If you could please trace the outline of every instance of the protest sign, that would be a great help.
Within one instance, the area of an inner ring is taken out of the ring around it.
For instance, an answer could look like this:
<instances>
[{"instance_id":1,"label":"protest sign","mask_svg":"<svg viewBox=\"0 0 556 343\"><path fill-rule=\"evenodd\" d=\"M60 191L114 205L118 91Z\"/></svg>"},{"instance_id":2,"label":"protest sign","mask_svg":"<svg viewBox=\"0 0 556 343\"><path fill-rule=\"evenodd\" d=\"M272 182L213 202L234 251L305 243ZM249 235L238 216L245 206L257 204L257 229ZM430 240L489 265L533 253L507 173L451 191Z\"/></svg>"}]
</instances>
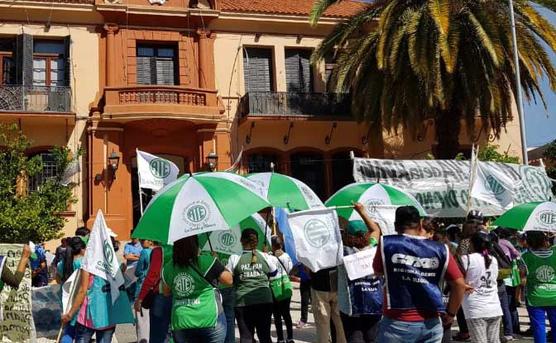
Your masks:
<instances>
[{"instance_id":1,"label":"protest sign","mask_svg":"<svg viewBox=\"0 0 556 343\"><path fill-rule=\"evenodd\" d=\"M60 297L60 285L50 285L45 287L33 288L32 291L32 310L36 333L37 337L55 338L57 335L61 325L62 305Z\"/></svg>"},{"instance_id":2,"label":"protest sign","mask_svg":"<svg viewBox=\"0 0 556 343\"><path fill-rule=\"evenodd\" d=\"M356 182L378 182L396 186L413 195L430 215L444 217L464 217L468 210L467 206L470 184L470 162L453 160L388 160L355 158L353 173ZM538 201L547 201L554 198L551 189L552 185L543 168L523 165L491 162L480 162L483 182L488 183L487 187L496 193L501 193L507 191L502 185L511 180L514 205L527 202ZM470 208L480 208L483 213L488 216L499 215L504 212L505 193L498 204L494 204L473 198Z\"/></svg>"},{"instance_id":3,"label":"protest sign","mask_svg":"<svg viewBox=\"0 0 556 343\"><path fill-rule=\"evenodd\" d=\"M136 150L137 156L137 165L139 176L139 188L151 189L155 191L158 191L168 184L177 179L179 172L179 168L172 162L166 159L138 150Z\"/></svg>"},{"instance_id":4,"label":"protest sign","mask_svg":"<svg viewBox=\"0 0 556 343\"><path fill-rule=\"evenodd\" d=\"M377 248L371 248L369 249L362 250L354 254L349 255L343 257L343 261L349 280L354 280L373 274L374 272L372 265L376 252Z\"/></svg>"},{"instance_id":5,"label":"protest sign","mask_svg":"<svg viewBox=\"0 0 556 343\"><path fill-rule=\"evenodd\" d=\"M2 308L0 319L0 342L34 342L36 338L32 313L31 284L31 271L28 267L18 289L14 289L5 284L0 296L0 304ZM22 244L0 244L0 255L7 258L3 268L10 268L14 273L20 260L23 246Z\"/></svg>"},{"instance_id":6,"label":"protest sign","mask_svg":"<svg viewBox=\"0 0 556 343\"><path fill-rule=\"evenodd\" d=\"M338 266L341 263L343 255L343 246L339 229L339 223L336 211L332 209L312 209L293 213L288 215L288 220L295 243L298 261L302 263L314 272L327 268Z\"/></svg>"}]
</instances>

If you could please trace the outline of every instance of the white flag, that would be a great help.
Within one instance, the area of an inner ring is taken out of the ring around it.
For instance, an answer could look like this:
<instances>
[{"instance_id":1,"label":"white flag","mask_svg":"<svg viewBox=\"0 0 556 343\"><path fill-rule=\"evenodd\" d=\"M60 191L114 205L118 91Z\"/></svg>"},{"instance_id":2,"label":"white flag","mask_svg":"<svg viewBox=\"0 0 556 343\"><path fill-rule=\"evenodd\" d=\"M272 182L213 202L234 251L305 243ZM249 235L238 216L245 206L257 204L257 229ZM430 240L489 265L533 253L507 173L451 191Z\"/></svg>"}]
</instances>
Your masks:
<instances>
[{"instance_id":1,"label":"white flag","mask_svg":"<svg viewBox=\"0 0 556 343\"><path fill-rule=\"evenodd\" d=\"M67 313L70 308L70 306L73 302L73 300L77 292L77 286L79 285L80 273L80 269L75 270L63 284L62 287L62 305L63 313Z\"/></svg>"},{"instance_id":2,"label":"white flag","mask_svg":"<svg viewBox=\"0 0 556 343\"><path fill-rule=\"evenodd\" d=\"M297 259L315 273L320 270L337 266L342 263L343 253L343 246L339 229L339 223L337 214L334 209L314 209L310 210L292 213L288 215L288 220L295 243Z\"/></svg>"},{"instance_id":3,"label":"white flag","mask_svg":"<svg viewBox=\"0 0 556 343\"><path fill-rule=\"evenodd\" d=\"M513 180L492 166L490 166L486 163L477 161L476 165L477 165L471 189L470 196L475 199L482 200L491 204L493 204L503 209L508 209L513 206L514 190Z\"/></svg>"},{"instance_id":4,"label":"white flag","mask_svg":"<svg viewBox=\"0 0 556 343\"><path fill-rule=\"evenodd\" d=\"M139 188L151 189L155 191L158 191L168 184L176 180L179 173L179 169L173 162L139 150L136 150L137 156L137 163L139 178Z\"/></svg>"},{"instance_id":5,"label":"white flag","mask_svg":"<svg viewBox=\"0 0 556 343\"><path fill-rule=\"evenodd\" d=\"M99 209L91 232L89 238L82 264L82 269L92 274L102 278L110 283L112 299L113 304L119 296L119 287L124 284L124 280L123 275L119 267L119 263L114 249L102 211Z\"/></svg>"}]
</instances>

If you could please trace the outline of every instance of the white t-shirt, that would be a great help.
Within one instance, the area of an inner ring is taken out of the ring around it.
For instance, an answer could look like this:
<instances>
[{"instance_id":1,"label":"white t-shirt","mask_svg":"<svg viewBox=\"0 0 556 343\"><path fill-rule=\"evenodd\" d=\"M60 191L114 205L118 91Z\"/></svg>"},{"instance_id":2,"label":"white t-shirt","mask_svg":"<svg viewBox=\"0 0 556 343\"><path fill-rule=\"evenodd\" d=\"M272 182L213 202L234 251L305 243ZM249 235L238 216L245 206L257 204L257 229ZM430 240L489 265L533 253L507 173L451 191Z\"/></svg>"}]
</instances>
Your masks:
<instances>
[{"instance_id":1,"label":"white t-shirt","mask_svg":"<svg viewBox=\"0 0 556 343\"><path fill-rule=\"evenodd\" d=\"M498 295L497 279L498 275L498 264L495 258L491 256L491 263L488 269L485 268L485 263L483 255L478 253L473 253L461 257L463 267L466 271L465 282L469 285L474 288L473 292L464 296L462 307L466 318L470 319L479 318L488 318L502 316L502 311Z\"/></svg>"},{"instance_id":2,"label":"white t-shirt","mask_svg":"<svg viewBox=\"0 0 556 343\"><path fill-rule=\"evenodd\" d=\"M273 255L267 255L268 258L273 261L276 267L277 271L276 276L270 278L272 279L270 280L280 278L283 276L287 276L292 269L293 267L293 263L290 257L287 253L284 252L280 257L277 257Z\"/></svg>"}]
</instances>

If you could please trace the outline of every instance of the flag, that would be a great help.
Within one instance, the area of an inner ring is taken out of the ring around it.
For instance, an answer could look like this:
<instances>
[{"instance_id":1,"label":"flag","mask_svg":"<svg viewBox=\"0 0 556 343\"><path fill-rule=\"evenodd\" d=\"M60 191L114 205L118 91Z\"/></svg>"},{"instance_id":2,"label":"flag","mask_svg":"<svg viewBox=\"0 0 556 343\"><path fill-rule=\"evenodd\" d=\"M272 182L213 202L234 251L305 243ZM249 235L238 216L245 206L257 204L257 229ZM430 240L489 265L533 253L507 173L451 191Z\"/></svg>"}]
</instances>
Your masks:
<instances>
[{"instance_id":1,"label":"flag","mask_svg":"<svg viewBox=\"0 0 556 343\"><path fill-rule=\"evenodd\" d=\"M295 242L297 259L314 272L324 269L338 266L342 263L343 253L343 246L339 229L338 215L334 209L312 209L310 210L296 212L288 215L288 222Z\"/></svg>"},{"instance_id":2,"label":"flag","mask_svg":"<svg viewBox=\"0 0 556 343\"><path fill-rule=\"evenodd\" d=\"M176 180L179 173L179 169L173 162L139 150L136 150L137 156L137 165L139 177L139 188L151 189L155 191L158 191L168 184Z\"/></svg>"},{"instance_id":3,"label":"flag","mask_svg":"<svg viewBox=\"0 0 556 343\"><path fill-rule=\"evenodd\" d=\"M67 280L63 283L62 288L62 305L63 313L67 313L70 308L70 306L73 302L73 300L77 292L77 285L79 285L80 269L73 272Z\"/></svg>"},{"instance_id":4,"label":"flag","mask_svg":"<svg viewBox=\"0 0 556 343\"><path fill-rule=\"evenodd\" d=\"M243 146L242 148L236 159L230 168L226 169L225 172L230 172L237 173L239 170L241 165L241 161L243 153Z\"/></svg>"},{"instance_id":5,"label":"flag","mask_svg":"<svg viewBox=\"0 0 556 343\"><path fill-rule=\"evenodd\" d=\"M291 229L288 222L288 210L281 208L275 208L275 219L278 226L279 231L282 233L284 242L284 248L286 252L291 258L294 265L298 264L296 253L296 248L295 243Z\"/></svg>"},{"instance_id":6,"label":"flag","mask_svg":"<svg viewBox=\"0 0 556 343\"><path fill-rule=\"evenodd\" d=\"M74 158L70 161L63 173L62 175L61 182L62 185L66 186L72 183L73 176L77 174L81 171L81 163L79 154L75 154Z\"/></svg>"},{"instance_id":7,"label":"flag","mask_svg":"<svg viewBox=\"0 0 556 343\"><path fill-rule=\"evenodd\" d=\"M471 165L470 190L470 198L481 200L494 205L503 209L509 209L513 206L514 194L514 181L504 173L485 162L480 162L475 153L475 158L472 157Z\"/></svg>"},{"instance_id":8,"label":"flag","mask_svg":"<svg viewBox=\"0 0 556 343\"><path fill-rule=\"evenodd\" d=\"M109 282L111 290L112 302L113 304L120 294L119 287L124 284L124 280L108 230L102 211L99 209L91 232L89 238L82 264L82 269Z\"/></svg>"}]
</instances>

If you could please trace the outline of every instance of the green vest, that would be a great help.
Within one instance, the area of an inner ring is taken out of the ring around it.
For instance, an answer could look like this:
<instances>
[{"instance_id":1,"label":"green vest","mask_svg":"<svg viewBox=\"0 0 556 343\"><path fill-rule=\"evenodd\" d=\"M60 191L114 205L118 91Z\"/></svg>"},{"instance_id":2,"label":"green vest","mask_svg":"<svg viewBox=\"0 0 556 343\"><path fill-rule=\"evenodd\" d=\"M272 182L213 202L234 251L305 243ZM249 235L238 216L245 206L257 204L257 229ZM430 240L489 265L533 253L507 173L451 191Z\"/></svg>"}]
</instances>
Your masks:
<instances>
[{"instance_id":1,"label":"green vest","mask_svg":"<svg viewBox=\"0 0 556 343\"><path fill-rule=\"evenodd\" d=\"M527 283L526 287L528 304L535 307L556 306L556 247L552 247L552 253L549 257L543 258L538 256L531 252L527 252L522 255L523 260L527 266Z\"/></svg>"},{"instance_id":2,"label":"green vest","mask_svg":"<svg viewBox=\"0 0 556 343\"><path fill-rule=\"evenodd\" d=\"M172 261L165 265L163 273L164 283L171 288L173 297L172 303L171 322L173 330L208 328L216 327L217 318L219 313L219 308L214 287L204 278L207 273L212 267L216 260L214 257L207 255L200 255L198 259L197 271L191 267L175 266Z\"/></svg>"},{"instance_id":3,"label":"green vest","mask_svg":"<svg viewBox=\"0 0 556 343\"><path fill-rule=\"evenodd\" d=\"M234 271L234 283L236 299L236 307L241 307L258 304L273 303L272 295L269 284L269 279L268 275L270 269L265 259L261 253L256 252L257 259L256 263L251 264L253 252L247 251L242 254Z\"/></svg>"}]
</instances>

